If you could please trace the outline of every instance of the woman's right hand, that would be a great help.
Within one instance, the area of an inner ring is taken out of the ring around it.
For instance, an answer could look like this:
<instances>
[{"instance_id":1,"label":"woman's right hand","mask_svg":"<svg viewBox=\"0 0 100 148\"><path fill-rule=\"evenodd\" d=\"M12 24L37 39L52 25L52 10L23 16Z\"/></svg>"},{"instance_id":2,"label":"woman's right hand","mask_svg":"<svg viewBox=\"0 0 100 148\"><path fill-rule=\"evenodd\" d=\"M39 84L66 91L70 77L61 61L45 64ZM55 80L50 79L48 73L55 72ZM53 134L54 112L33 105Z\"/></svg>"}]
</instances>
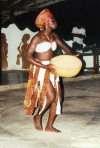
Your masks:
<instances>
[{"instance_id":1,"label":"woman's right hand","mask_svg":"<svg viewBox=\"0 0 100 148\"><path fill-rule=\"evenodd\" d=\"M46 64L46 69L50 71L51 73L56 74L56 70L55 70L53 65L52 64L48 64L47 66Z\"/></svg>"}]
</instances>

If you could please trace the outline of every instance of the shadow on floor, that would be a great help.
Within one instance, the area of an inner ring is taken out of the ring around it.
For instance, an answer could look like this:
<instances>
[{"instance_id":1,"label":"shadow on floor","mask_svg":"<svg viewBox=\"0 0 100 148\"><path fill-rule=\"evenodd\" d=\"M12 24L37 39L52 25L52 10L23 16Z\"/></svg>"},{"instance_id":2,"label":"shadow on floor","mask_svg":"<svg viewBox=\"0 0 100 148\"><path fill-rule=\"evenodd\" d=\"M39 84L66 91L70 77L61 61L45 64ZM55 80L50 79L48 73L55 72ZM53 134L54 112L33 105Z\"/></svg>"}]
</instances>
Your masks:
<instances>
[{"instance_id":1,"label":"shadow on floor","mask_svg":"<svg viewBox=\"0 0 100 148\"><path fill-rule=\"evenodd\" d=\"M3 85L14 84L23 83L27 82L28 78L28 69L27 71L25 70L26 71L20 70L10 70L8 71L2 71L1 74L1 83L0 84ZM75 77L86 75L87 76L88 75L92 75L95 73L92 71L88 71L90 72L84 72L80 73L81 74Z\"/></svg>"},{"instance_id":2,"label":"shadow on floor","mask_svg":"<svg viewBox=\"0 0 100 148\"><path fill-rule=\"evenodd\" d=\"M27 82L28 78L28 71L15 70L11 70L9 71L2 71L2 75L1 84L2 85L14 84L23 83Z\"/></svg>"}]
</instances>

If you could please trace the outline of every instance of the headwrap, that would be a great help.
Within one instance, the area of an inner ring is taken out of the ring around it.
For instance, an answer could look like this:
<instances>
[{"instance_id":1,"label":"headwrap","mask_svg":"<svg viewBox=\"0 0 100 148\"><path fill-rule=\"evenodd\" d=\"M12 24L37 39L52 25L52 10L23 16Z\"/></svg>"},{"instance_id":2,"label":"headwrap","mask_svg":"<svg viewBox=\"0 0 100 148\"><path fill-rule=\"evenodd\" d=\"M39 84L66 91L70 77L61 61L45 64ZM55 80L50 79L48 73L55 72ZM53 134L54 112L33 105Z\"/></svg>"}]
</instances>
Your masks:
<instances>
[{"instance_id":1,"label":"headwrap","mask_svg":"<svg viewBox=\"0 0 100 148\"><path fill-rule=\"evenodd\" d=\"M49 19L53 17L53 14L48 10L50 9L44 9L44 10L40 12L36 18L35 23L38 28L40 28L40 30L43 30L44 26L47 22Z\"/></svg>"}]
</instances>

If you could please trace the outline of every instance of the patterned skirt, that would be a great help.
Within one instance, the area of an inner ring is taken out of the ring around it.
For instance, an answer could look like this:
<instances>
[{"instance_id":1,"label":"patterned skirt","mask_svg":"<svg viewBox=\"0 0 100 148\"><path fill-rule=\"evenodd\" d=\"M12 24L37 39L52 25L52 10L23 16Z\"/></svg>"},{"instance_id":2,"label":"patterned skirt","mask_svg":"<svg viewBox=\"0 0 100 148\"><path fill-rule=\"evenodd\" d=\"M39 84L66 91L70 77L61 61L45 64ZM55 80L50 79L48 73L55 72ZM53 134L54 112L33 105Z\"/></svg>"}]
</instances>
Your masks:
<instances>
[{"instance_id":1,"label":"patterned skirt","mask_svg":"<svg viewBox=\"0 0 100 148\"><path fill-rule=\"evenodd\" d=\"M56 98L55 98L57 103L56 112L56 114L61 114L60 99L59 92L58 88L59 76L55 75L51 73L47 70L31 64L29 70L29 74L27 88L24 102L23 109L24 109L28 110L26 112L27 115L33 115L34 111L36 107L39 107L40 111L39 114L41 114L44 109L45 108L47 99L46 94L46 90L48 87L48 83L50 80L52 84L55 89L56 94ZM51 62L49 61L42 61L41 63L45 65L49 64ZM54 104L53 102L52 105Z\"/></svg>"}]
</instances>

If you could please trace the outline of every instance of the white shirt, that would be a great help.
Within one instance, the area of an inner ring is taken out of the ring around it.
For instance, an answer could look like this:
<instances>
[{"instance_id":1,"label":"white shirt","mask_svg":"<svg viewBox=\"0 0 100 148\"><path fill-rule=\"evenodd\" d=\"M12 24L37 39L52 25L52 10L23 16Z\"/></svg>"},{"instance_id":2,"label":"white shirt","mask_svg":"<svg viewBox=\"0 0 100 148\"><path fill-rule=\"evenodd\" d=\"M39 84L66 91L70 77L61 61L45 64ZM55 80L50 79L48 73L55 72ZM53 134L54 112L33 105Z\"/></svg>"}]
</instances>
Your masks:
<instances>
[{"instance_id":1,"label":"white shirt","mask_svg":"<svg viewBox=\"0 0 100 148\"><path fill-rule=\"evenodd\" d=\"M86 30L84 28L80 28L80 29L76 27L73 27L72 32L74 34L78 34L85 35L86 38ZM83 38L75 37L73 37L73 42L79 43L79 44L83 45Z\"/></svg>"}]
</instances>

